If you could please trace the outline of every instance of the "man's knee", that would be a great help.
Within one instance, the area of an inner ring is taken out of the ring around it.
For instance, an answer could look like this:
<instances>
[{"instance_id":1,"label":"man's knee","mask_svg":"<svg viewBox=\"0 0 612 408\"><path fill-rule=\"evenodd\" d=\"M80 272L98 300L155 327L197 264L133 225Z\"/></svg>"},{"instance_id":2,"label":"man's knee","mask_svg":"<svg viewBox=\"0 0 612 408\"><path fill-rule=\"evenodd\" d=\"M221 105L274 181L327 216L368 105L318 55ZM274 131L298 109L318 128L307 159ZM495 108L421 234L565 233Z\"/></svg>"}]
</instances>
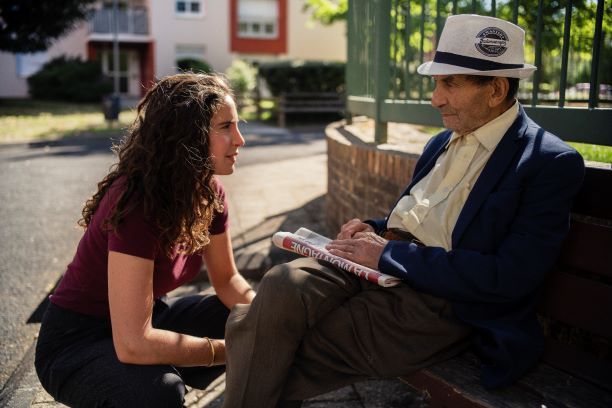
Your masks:
<instances>
[{"instance_id":1,"label":"man's knee","mask_svg":"<svg viewBox=\"0 0 612 408\"><path fill-rule=\"evenodd\" d=\"M300 287L306 279L307 272L295 267L292 262L278 265L269 270L264 276L258 287L258 294L262 294L264 296L271 296L277 299L277 301L287 298L290 298L300 294L299 286Z\"/></svg>"}]
</instances>

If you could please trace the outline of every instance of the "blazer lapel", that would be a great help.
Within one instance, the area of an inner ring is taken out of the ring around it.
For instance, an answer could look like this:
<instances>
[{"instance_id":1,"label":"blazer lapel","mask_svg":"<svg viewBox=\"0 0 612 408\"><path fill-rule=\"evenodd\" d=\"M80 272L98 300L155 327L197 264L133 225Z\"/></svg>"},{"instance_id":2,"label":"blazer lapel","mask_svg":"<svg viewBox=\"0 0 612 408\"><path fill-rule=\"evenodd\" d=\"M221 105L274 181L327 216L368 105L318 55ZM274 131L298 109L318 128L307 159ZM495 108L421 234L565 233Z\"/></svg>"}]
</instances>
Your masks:
<instances>
[{"instance_id":1,"label":"blazer lapel","mask_svg":"<svg viewBox=\"0 0 612 408\"><path fill-rule=\"evenodd\" d=\"M510 162L521 145L520 140L527 129L528 119L521 105L519 108L519 115L513 124L508 130L490 157L481 174L478 178L461 211L452 234L452 247L455 248L468 225L474 217L489 194L503 175Z\"/></svg>"}]
</instances>

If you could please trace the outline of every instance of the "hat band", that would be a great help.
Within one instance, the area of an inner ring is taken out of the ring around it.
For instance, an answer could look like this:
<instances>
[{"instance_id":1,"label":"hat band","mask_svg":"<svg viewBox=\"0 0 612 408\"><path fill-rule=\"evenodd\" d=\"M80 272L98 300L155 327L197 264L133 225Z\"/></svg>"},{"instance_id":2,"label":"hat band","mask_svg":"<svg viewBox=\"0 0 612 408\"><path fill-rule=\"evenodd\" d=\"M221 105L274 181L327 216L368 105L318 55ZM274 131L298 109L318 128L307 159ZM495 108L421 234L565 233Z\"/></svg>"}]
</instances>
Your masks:
<instances>
[{"instance_id":1,"label":"hat band","mask_svg":"<svg viewBox=\"0 0 612 408\"><path fill-rule=\"evenodd\" d=\"M510 64L495 62L467 56L451 53L439 51L436 51L433 61L437 63L452 65L483 71L489 71L507 69L523 68L524 64Z\"/></svg>"}]
</instances>

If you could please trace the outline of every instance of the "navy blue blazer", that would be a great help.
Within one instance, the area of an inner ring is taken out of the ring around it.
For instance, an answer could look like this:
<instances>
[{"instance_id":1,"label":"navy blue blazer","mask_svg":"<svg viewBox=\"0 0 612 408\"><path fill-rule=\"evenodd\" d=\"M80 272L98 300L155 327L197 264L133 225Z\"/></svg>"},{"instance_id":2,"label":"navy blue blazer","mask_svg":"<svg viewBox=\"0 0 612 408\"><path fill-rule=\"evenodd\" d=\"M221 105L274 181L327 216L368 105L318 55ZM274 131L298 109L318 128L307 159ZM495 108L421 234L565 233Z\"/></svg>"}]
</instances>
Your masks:
<instances>
[{"instance_id":1,"label":"navy blue blazer","mask_svg":"<svg viewBox=\"0 0 612 408\"><path fill-rule=\"evenodd\" d=\"M500 141L476 182L460 214L452 234L452 248L449 252L439 247L421 247L405 241L390 241L384 249L378 265L382 272L401 278L416 289L451 301L458 318L475 329L475 347L483 362L481 381L487 389L512 383L536 363L543 349L543 338L535 313L538 289L557 258L563 239L568 231L571 201L580 188L584 174L584 164L581 156L557 137L545 131L529 118L520 106L519 116ZM450 139L452 131L444 131L429 141L416 165L413 179L402 195L408 194L412 186L429 173ZM378 233L385 228L387 219L371 220Z\"/></svg>"}]
</instances>

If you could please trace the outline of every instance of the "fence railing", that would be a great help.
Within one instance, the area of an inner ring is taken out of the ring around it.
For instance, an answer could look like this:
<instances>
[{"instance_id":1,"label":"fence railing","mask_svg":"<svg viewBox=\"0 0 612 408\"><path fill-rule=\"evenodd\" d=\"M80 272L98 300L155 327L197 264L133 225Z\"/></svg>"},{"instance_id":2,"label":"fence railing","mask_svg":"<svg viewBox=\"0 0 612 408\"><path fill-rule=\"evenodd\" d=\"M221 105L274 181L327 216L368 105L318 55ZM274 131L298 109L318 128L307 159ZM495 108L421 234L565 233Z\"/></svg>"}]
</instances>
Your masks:
<instances>
[{"instance_id":1,"label":"fence railing","mask_svg":"<svg viewBox=\"0 0 612 408\"><path fill-rule=\"evenodd\" d=\"M377 143L385 143L387 122L403 122L433 126L442 126L440 115L429 103L433 86L432 78L416 74L416 68L423 62L433 58L437 41L447 16L454 14L473 13L496 16L519 24L526 32L526 61L539 67L532 79L522 80L518 95L529 116L548 130L569 141L612 146L612 23L612 6L604 0L570 0L555 2L543 0L349 0L348 25L347 108L351 114L371 116L376 122L375 134Z\"/></svg>"}]
</instances>

